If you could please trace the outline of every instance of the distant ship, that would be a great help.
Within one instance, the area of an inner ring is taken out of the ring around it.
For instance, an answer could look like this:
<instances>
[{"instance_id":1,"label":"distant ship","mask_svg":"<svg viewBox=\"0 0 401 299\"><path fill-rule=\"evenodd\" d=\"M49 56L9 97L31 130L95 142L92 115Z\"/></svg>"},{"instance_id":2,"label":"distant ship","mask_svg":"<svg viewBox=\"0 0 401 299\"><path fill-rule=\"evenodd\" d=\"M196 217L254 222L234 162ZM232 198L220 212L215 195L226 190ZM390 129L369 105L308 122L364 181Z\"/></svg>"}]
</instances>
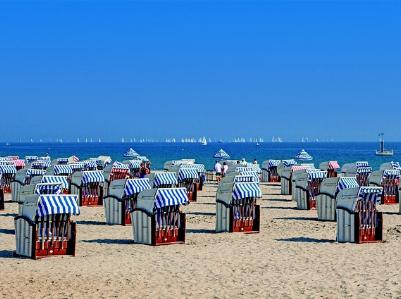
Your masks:
<instances>
[{"instance_id":1,"label":"distant ship","mask_svg":"<svg viewBox=\"0 0 401 299\"><path fill-rule=\"evenodd\" d=\"M122 156L132 158L132 157L136 157L139 155L131 148Z\"/></svg>"},{"instance_id":2,"label":"distant ship","mask_svg":"<svg viewBox=\"0 0 401 299\"><path fill-rule=\"evenodd\" d=\"M379 142L380 148L379 150L376 150L376 155L379 156L392 156L394 155L394 151L392 150L385 150L384 147L384 133L381 133L379 134L380 140Z\"/></svg>"},{"instance_id":3,"label":"distant ship","mask_svg":"<svg viewBox=\"0 0 401 299\"><path fill-rule=\"evenodd\" d=\"M309 161L313 160L313 157L307 153L303 148L296 156L295 158L300 161Z\"/></svg>"}]
</instances>

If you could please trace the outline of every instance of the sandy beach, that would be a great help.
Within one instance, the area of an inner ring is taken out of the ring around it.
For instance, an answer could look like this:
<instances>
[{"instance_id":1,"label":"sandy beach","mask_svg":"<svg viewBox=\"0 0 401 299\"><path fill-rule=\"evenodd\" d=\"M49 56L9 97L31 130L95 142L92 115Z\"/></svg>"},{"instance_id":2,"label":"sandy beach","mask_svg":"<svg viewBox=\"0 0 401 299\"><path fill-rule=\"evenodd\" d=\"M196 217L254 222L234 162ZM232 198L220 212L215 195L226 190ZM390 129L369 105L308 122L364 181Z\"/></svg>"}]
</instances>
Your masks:
<instances>
[{"instance_id":1,"label":"sandy beach","mask_svg":"<svg viewBox=\"0 0 401 299\"><path fill-rule=\"evenodd\" d=\"M104 224L104 207L81 207L81 215L76 218L78 225L78 240L76 257L55 257L33 260L12 257L15 249L14 218L18 204L6 202L6 210L0 212L0 263L1 275L0 296L5 298L30 297L67 298L121 297L182 298L195 296L199 298L268 297L292 298L297 297L355 297L360 298L401 297L401 285L398 274L401 267L401 261L398 255L401 247L401 216L397 214L398 205L380 207L384 213L384 243L358 245L354 244L339 244L335 242L335 223L316 221L316 211L295 210L296 203L287 196L279 196L279 187L261 183L263 198L259 202L261 206L261 232L257 234L215 234L215 199L216 185L209 185L201 192L197 203L192 203L185 209L187 213L187 244L155 247L132 244L132 226L109 226Z\"/></svg>"}]
</instances>

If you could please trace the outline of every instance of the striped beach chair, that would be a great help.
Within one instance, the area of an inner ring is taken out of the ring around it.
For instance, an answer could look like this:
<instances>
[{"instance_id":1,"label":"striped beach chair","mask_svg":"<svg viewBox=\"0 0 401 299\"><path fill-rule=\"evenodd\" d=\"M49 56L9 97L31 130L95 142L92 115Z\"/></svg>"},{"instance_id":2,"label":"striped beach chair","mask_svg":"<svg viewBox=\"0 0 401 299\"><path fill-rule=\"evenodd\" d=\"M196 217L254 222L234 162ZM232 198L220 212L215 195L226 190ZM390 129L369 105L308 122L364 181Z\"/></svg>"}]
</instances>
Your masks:
<instances>
[{"instance_id":1,"label":"striped beach chair","mask_svg":"<svg viewBox=\"0 0 401 299\"><path fill-rule=\"evenodd\" d=\"M327 176L328 178L333 177L337 177L338 173L339 169L340 171L340 166L338 162L339 161L328 161L320 163L319 168L322 170L327 171Z\"/></svg>"},{"instance_id":2,"label":"striped beach chair","mask_svg":"<svg viewBox=\"0 0 401 299\"><path fill-rule=\"evenodd\" d=\"M297 204L297 209L303 210L307 210L316 209L316 198L320 191L320 185L323 180L327 177L327 172L319 169L306 169L300 171L294 184L296 186L295 197Z\"/></svg>"},{"instance_id":3,"label":"striped beach chair","mask_svg":"<svg viewBox=\"0 0 401 299\"><path fill-rule=\"evenodd\" d=\"M104 195L108 195L109 186L112 181L117 180L125 179L130 177L130 172L129 165L123 163L117 162L113 162L115 163L106 166L103 171L105 179L104 190Z\"/></svg>"},{"instance_id":4,"label":"striped beach chair","mask_svg":"<svg viewBox=\"0 0 401 299\"><path fill-rule=\"evenodd\" d=\"M368 179L368 184L371 186L378 186L383 188L383 193L381 198L382 200L382 204L395 204L399 203L399 194L398 190L400 185L400 169L392 168L388 169L384 169L376 171L373 171L370 175Z\"/></svg>"},{"instance_id":5,"label":"striped beach chair","mask_svg":"<svg viewBox=\"0 0 401 299\"><path fill-rule=\"evenodd\" d=\"M0 187L3 191L5 193L11 193L11 183L14 179L17 171L17 169L13 162L10 163L12 164L0 164L0 172L1 176Z\"/></svg>"},{"instance_id":6,"label":"striped beach chair","mask_svg":"<svg viewBox=\"0 0 401 299\"><path fill-rule=\"evenodd\" d=\"M381 204L381 196L383 192L383 187L368 187L364 186L359 188L354 188L344 189L339 192L337 199L337 241L340 242L365 243L378 242L383 241L383 217L382 212L377 212L377 204Z\"/></svg>"},{"instance_id":7,"label":"striped beach chair","mask_svg":"<svg viewBox=\"0 0 401 299\"><path fill-rule=\"evenodd\" d=\"M138 194L137 205L132 211L131 216L132 221L134 242L137 243L152 245L160 245L185 243L185 236L186 222L185 213L180 211L180 206L185 205L189 203L186 188L161 188L155 189L145 190Z\"/></svg>"},{"instance_id":8,"label":"striped beach chair","mask_svg":"<svg viewBox=\"0 0 401 299\"><path fill-rule=\"evenodd\" d=\"M178 184L179 185L177 186L186 188L189 201L192 202L196 202L197 200L197 194L198 188L197 186L200 182L200 178L197 169L193 168L184 167L179 169L177 173Z\"/></svg>"},{"instance_id":9,"label":"striped beach chair","mask_svg":"<svg viewBox=\"0 0 401 299\"><path fill-rule=\"evenodd\" d=\"M218 187L216 197L216 232L240 232L251 233L260 231L260 207L257 203L257 199L262 197L262 193L260 188L253 175L228 175L221 180Z\"/></svg>"},{"instance_id":10,"label":"striped beach chair","mask_svg":"<svg viewBox=\"0 0 401 299\"><path fill-rule=\"evenodd\" d=\"M337 195L341 190L353 188L359 188L358 182L355 177L331 177L323 179L320 185L320 190L316 197L316 202L317 214L318 220L325 221L335 221L336 217Z\"/></svg>"},{"instance_id":11,"label":"striped beach chair","mask_svg":"<svg viewBox=\"0 0 401 299\"><path fill-rule=\"evenodd\" d=\"M106 224L113 225L113 224L124 225L131 224L131 214L132 210L136 208L137 198L139 193L145 190L152 189L148 178L135 178L133 179L125 179L113 180L110 184L109 190L109 194L104 197L104 206L105 210Z\"/></svg>"},{"instance_id":12,"label":"striped beach chair","mask_svg":"<svg viewBox=\"0 0 401 299\"><path fill-rule=\"evenodd\" d=\"M79 215L79 208L77 204L77 195L32 195L24 201L21 214L15 217L16 255L20 256L29 257L33 259L55 255L75 255L76 235L76 224L71 219L71 215Z\"/></svg>"},{"instance_id":13,"label":"striped beach chair","mask_svg":"<svg viewBox=\"0 0 401 299\"><path fill-rule=\"evenodd\" d=\"M173 188L178 186L178 182L177 175L175 172L160 172L156 173L153 173L149 175L146 176L150 181L151 186L154 188Z\"/></svg>"},{"instance_id":14,"label":"striped beach chair","mask_svg":"<svg viewBox=\"0 0 401 299\"><path fill-rule=\"evenodd\" d=\"M78 204L81 206L101 206L103 203L103 197L104 177L103 172L98 170L90 171L75 172L72 174L69 193L78 195Z\"/></svg>"}]
</instances>

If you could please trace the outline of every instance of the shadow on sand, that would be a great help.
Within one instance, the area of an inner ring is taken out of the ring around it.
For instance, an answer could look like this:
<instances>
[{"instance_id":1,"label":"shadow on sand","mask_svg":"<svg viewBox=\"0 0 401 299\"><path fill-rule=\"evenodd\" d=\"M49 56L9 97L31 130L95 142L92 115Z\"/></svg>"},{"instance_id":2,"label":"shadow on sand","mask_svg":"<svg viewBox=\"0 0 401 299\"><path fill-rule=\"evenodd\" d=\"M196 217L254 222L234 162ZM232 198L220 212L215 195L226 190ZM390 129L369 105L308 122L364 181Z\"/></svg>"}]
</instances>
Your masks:
<instances>
[{"instance_id":1,"label":"shadow on sand","mask_svg":"<svg viewBox=\"0 0 401 299\"><path fill-rule=\"evenodd\" d=\"M293 242L310 243L335 243L335 240L329 239L319 239L307 237L294 237L290 238L276 239L276 241L285 242Z\"/></svg>"},{"instance_id":2,"label":"shadow on sand","mask_svg":"<svg viewBox=\"0 0 401 299\"><path fill-rule=\"evenodd\" d=\"M195 215L210 216L215 216L216 214L217 213L209 212L186 212L187 215Z\"/></svg>"},{"instance_id":3,"label":"shadow on sand","mask_svg":"<svg viewBox=\"0 0 401 299\"><path fill-rule=\"evenodd\" d=\"M5 258L16 258L15 253L14 251L8 250L1 250L0 253L0 259Z\"/></svg>"},{"instance_id":4,"label":"shadow on sand","mask_svg":"<svg viewBox=\"0 0 401 299\"><path fill-rule=\"evenodd\" d=\"M317 217L278 217L273 219L282 220L292 220L309 221L318 221Z\"/></svg>"},{"instance_id":5,"label":"shadow on sand","mask_svg":"<svg viewBox=\"0 0 401 299\"><path fill-rule=\"evenodd\" d=\"M94 239L92 240L82 240L82 242L89 243L110 244L133 244L134 242L133 240L125 239Z\"/></svg>"},{"instance_id":6,"label":"shadow on sand","mask_svg":"<svg viewBox=\"0 0 401 299\"><path fill-rule=\"evenodd\" d=\"M80 221L75 221L78 223L76 224L89 225L107 225L103 222L90 220L84 220Z\"/></svg>"},{"instance_id":7,"label":"shadow on sand","mask_svg":"<svg viewBox=\"0 0 401 299\"><path fill-rule=\"evenodd\" d=\"M8 234L13 235L15 234L15 230L13 229L0 229L0 234Z\"/></svg>"},{"instance_id":8,"label":"shadow on sand","mask_svg":"<svg viewBox=\"0 0 401 299\"><path fill-rule=\"evenodd\" d=\"M188 233L199 234L212 234L216 233L216 231L211 229L186 229L187 234Z\"/></svg>"}]
</instances>

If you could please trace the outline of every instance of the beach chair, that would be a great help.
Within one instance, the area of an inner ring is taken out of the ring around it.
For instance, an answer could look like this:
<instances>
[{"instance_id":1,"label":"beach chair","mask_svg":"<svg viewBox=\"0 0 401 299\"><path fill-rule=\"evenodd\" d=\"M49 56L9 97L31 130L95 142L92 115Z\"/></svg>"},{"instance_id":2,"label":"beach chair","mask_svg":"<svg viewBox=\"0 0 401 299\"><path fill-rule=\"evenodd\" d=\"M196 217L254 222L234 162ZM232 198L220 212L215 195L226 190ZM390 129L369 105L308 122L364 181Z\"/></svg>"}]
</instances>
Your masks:
<instances>
[{"instance_id":1,"label":"beach chair","mask_svg":"<svg viewBox=\"0 0 401 299\"><path fill-rule=\"evenodd\" d=\"M128 162L129 166L130 173L131 177L136 178L140 178L140 170L142 161L140 160L129 160L127 161L123 161L123 163L124 163Z\"/></svg>"},{"instance_id":2,"label":"beach chair","mask_svg":"<svg viewBox=\"0 0 401 299\"><path fill-rule=\"evenodd\" d=\"M179 168L187 168L196 169L194 170L198 173L199 179L196 183L197 191L202 191L203 189L204 182L206 181L206 170L204 164L181 164Z\"/></svg>"},{"instance_id":3,"label":"beach chair","mask_svg":"<svg viewBox=\"0 0 401 299\"><path fill-rule=\"evenodd\" d=\"M290 183L291 188L290 191L290 195L292 196L292 200L297 201L298 199L299 191L297 194L296 184L298 177L299 176L306 172L306 170L310 169L314 169L314 168L313 164L303 164L301 165L295 165L291 166L290 180L291 185Z\"/></svg>"},{"instance_id":4,"label":"beach chair","mask_svg":"<svg viewBox=\"0 0 401 299\"><path fill-rule=\"evenodd\" d=\"M31 163L39 159L39 157L37 156L25 156L25 159L26 163L32 164Z\"/></svg>"},{"instance_id":5,"label":"beach chair","mask_svg":"<svg viewBox=\"0 0 401 299\"><path fill-rule=\"evenodd\" d=\"M145 190L139 193L137 200L137 206L132 210L131 215L133 230L133 238L135 243L154 245L180 244L185 243L186 220L185 213L180 211L180 206L188 204L187 190L184 188L161 188L155 189Z\"/></svg>"},{"instance_id":6,"label":"beach chair","mask_svg":"<svg viewBox=\"0 0 401 299\"><path fill-rule=\"evenodd\" d=\"M72 174L69 193L78 195L78 204L81 206L101 206L103 203L103 194L104 179L103 172L98 170L93 171L75 172Z\"/></svg>"},{"instance_id":7,"label":"beach chair","mask_svg":"<svg viewBox=\"0 0 401 299\"><path fill-rule=\"evenodd\" d=\"M320 190L316 197L316 202L317 214L318 220L325 221L335 221L336 219L337 196L340 191L344 189L355 188L359 188L358 184L355 177L327 177L329 178L324 178L320 185Z\"/></svg>"},{"instance_id":8,"label":"beach chair","mask_svg":"<svg viewBox=\"0 0 401 299\"><path fill-rule=\"evenodd\" d=\"M225 176L220 182L217 190L216 199L216 232L234 232L255 233L260 231L260 207L257 203L257 199L262 197L262 193L259 187L258 183L252 181L255 176L243 176ZM250 181L245 181L249 179Z\"/></svg>"},{"instance_id":9,"label":"beach chair","mask_svg":"<svg viewBox=\"0 0 401 299\"><path fill-rule=\"evenodd\" d=\"M49 167L47 170L46 174L51 175L61 176L65 176L70 177L74 171L71 165L67 165L61 164L63 165L54 165L53 167Z\"/></svg>"},{"instance_id":10,"label":"beach chair","mask_svg":"<svg viewBox=\"0 0 401 299\"><path fill-rule=\"evenodd\" d=\"M13 160L15 166L17 170L17 171L21 169L25 168L25 161L21 159L15 159L17 160Z\"/></svg>"},{"instance_id":11,"label":"beach chair","mask_svg":"<svg viewBox=\"0 0 401 299\"><path fill-rule=\"evenodd\" d=\"M67 165L69 162L69 158L58 158L57 160L56 158L56 163L53 164L57 165Z\"/></svg>"},{"instance_id":12,"label":"beach chair","mask_svg":"<svg viewBox=\"0 0 401 299\"><path fill-rule=\"evenodd\" d=\"M69 168L70 166L73 172L77 172L84 171L85 169L85 163L83 162L76 162L68 164Z\"/></svg>"},{"instance_id":13,"label":"beach chair","mask_svg":"<svg viewBox=\"0 0 401 299\"><path fill-rule=\"evenodd\" d=\"M341 190L337 197L337 241L341 242L364 243L379 242L383 240L383 217L382 213L377 211L376 205L381 202L380 198L383 191L381 187L360 187Z\"/></svg>"},{"instance_id":14,"label":"beach chair","mask_svg":"<svg viewBox=\"0 0 401 299\"><path fill-rule=\"evenodd\" d=\"M282 160L277 167L277 172L280 177L281 193L281 195L291 195L292 189L292 185L291 180L292 172L291 168L292 166L297 164L296 160L290 159L292 160Z\"/></svg>"},{"instance_id":15,"label":"beach chair","mask_svg":"<svg viewBox=\"0 0 401 299\"><path fill-rule=\"evenodd\" d=\"M200 180L198 172L195 168L184 168L180 167L177 173L178 185L179 187L183 187L186 188L189 201L192 202L196 202L197 200L197 193L198 189L197 185L200 183Z\"/></svg>"},{"instance_id":16,"label":"beach chair","mask_svg":"<svg viewBox=\"0 0 401 299\"><path fill-rule=\"evenodd\" d=\"M392 162L388 162L381 164L379 171L380 170L393 169L397 170L401 170L401 167L399 162L391 161Z\"/></svg>"},{"instance_id":17,"label":"beach chair","mask_svg":"<svg viewBox=\"0 0 401 299\"><path fill-rule=\"evenodd\" d=\"M46 170L42 169L33 169L31 168L26 170L25 180L25 184L30 184L32 180L34 180L35 177L39 177L43 176L46 172Z\"/></svg>"},{"instance_id":18,"label":"beach chair","mask_svg":"<svg viewBox=\"0 0 401 299\"><path fill-rule=\"evenodd\" d=\"M368 186L368 178L371 172L372 172L372 168L368 165L368 162L364 161L359 161L357 162L344 164L341 170L342 174L347 177L355 176L358 182L359 186Z\"/></svg>"},{"instance_id":19,"label":"beach chair","mask_svg":"<svg viewBox=\"0 0 401 299\"><path fill-rule=\"evenodd\" d=\"M340 166L338 162L336 161L328 161L320 163L319 168L322 170L327 171L327 176L328 178L333 177L337 177L338 173L339 169L340 171Z\"/></svg>"},{"instance_id":20,"label":"beach chair","mask_svg":"<svg viewBox=\"0 0 401 299\"><path fill-rule=\"evenodd\" d=\"M33 259L55 255L75 255L76 235L76 224L71 219L71 215L79 215L79 208L77 204L77 196L73 195L32 195L23 202L22 213L14 218L15 224L16 248L16 255L20 256L29 257Z\"/></svg>"},{"instance_id":21,"label":"beach chair","mask_svg":"<svg viewBox=\"0 0 401 299\"><path fill-rule=\"evenodd\" d=\"M10 165L0 165L0 172L1 176L0 187L3 191L5 193L11 193L11 183L14 179L17 171L16 167L13 163Z\"/></svg>"},{"instance_id":22,"label":"beach chair","mask_svg":"<svg viewBox=\"0 0 401 299\"><path fill-rule=\"evenodd\" d=\"M273 183L280 182L280 177L278 173L278 167L281 162L281 160L267 160L262 163L261 174L261 178L262 182L266 182Z\"/></svg>"},{"instance_id":23,"label":"beach chair","mask_svg":"<svg viewBox=\"0 0 401 299\"><path fill-rule=\"evenodd\" d=\"M61 185L61 189L63 194L69 194L70 186L70 179L68 176L54 175L47 175L47 174L43 176L41 180L41 183L54 184L59 184Z\"/></svg>"},{"instance_id":24,"label":"beach chair","mask_svg":"<svg viewBox=\"0 0 401 299\"><path fill-rule=\"evenodd\" d=\"M379 186L383 188L383 193L381 198L382 200L382 204L395 204L399 203L399 194L398 190L400 183L400 169L382 169L384 170L373 171L370 175L368 179L368 184L371 186Z\"/></svg>"},{"instance_id":25,"label":"beach chair","mask_svg":"<svg viewBox=\"0 0 401 299\"><path fill-rule=\"evenodd\" d=\"M27 197L29 197L34 194L41 195L55 195L62 194L62 184L57 182L51 183L52 182L46 183L41 183L42 177L35 177L35 179L29 184L23 185L20 189L17 204L18 202L19 215L21 215L22 207Z\"/></svg>"},{"instance_id":26,"label":"beach chair","mask_svg":"<svg viewBox=\"0 0 401 299\"><path fill-rule=\"evenodd\" d=\"M176 172L160 172L156 173L152 173L148 175L145 177L149 178L151 186L154 188L173 188L178 186L178 181Z\"/></svg>"},{"instance_id":27,"label":"beach chair","mask_svg":"<svg viewBox=\"0 0 401 299\"><path fill-rule=\"evenodd\" d=\"M134 179L123 179L113 180L110 184L109 193L104 199L105 215L107 224L112 225L114 224L123 225L131 224L131 214L132 210L136 208L137 198L139 193L145 190L152 189L148 178L136 178Z\"/></svg>"},{"instance_id":28,"label":"beach chair","mask_svg":"<svg viewBox=\"0 0 401 299\"><path fill-rule=\"evenodd\" d=\"M130 170L128 165L118 162L113 163L115 164L110 164L105 167L103 173L105 178L104 191L104 195L108 195L109 186L112 181L117 180L125 179L130 177Z\"/></svg>"},{"instance_id":29,"label":"beach chair","mask_svg":"<svg viewBox=\"0 0 401 299\"><path fill-rule=\"evenodd\" d=\"M297 209L306 210L316 209L316 197L320 190L320 185L323 179L327 177L327 171L325 171L314 169L306 169L296 173L299 173L294 184L296 187L295 195L296 194Z\"/></svg>"}]
</instances>

